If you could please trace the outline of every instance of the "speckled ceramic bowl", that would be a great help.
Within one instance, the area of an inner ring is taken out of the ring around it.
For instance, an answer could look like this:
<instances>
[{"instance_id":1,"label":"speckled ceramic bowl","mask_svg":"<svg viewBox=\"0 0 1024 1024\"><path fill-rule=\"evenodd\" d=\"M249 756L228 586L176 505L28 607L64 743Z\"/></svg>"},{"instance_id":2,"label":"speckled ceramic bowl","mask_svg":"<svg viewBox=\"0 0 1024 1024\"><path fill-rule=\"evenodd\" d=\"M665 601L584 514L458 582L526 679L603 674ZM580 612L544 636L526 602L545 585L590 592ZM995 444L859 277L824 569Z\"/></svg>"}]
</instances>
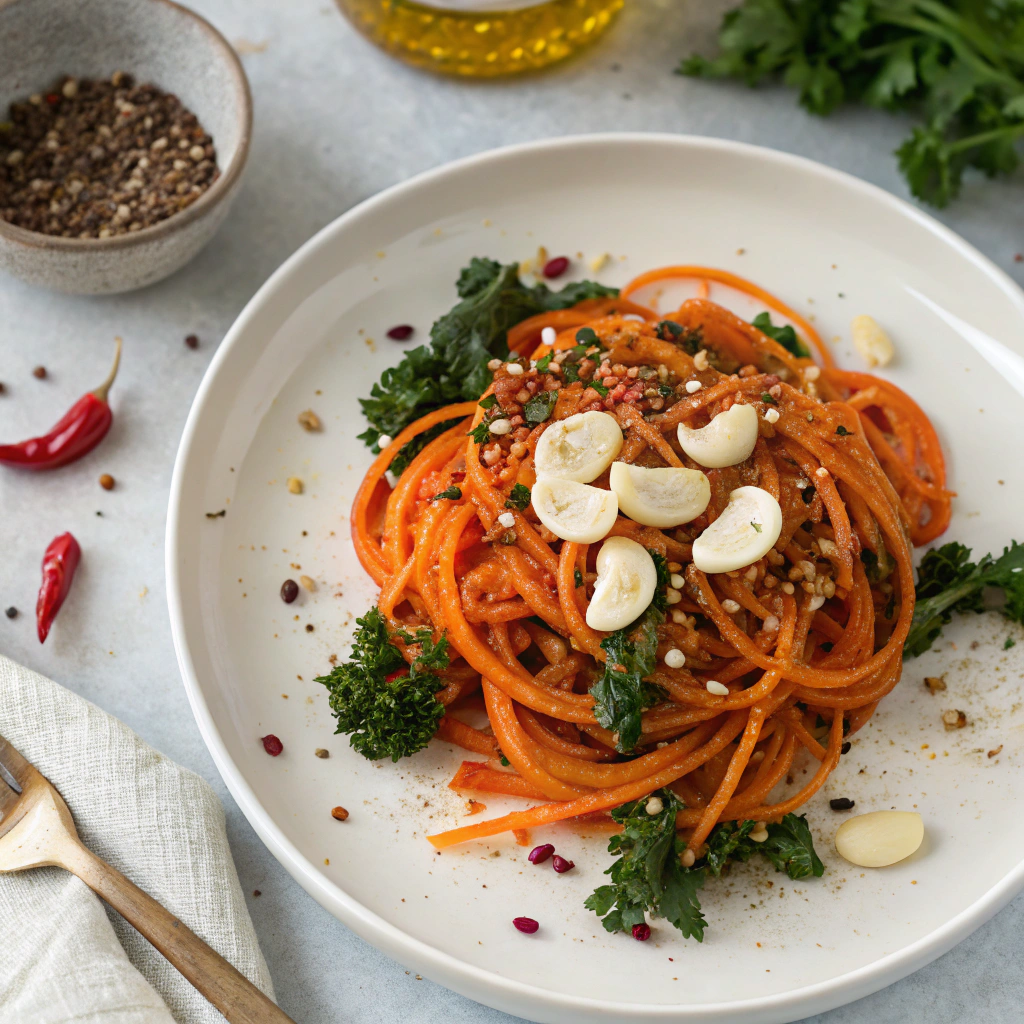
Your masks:
<instances>
[{"instance_id":1,"label":"speckled ceramic bowl","mask_svg":"<svg viewBox=\"0 0 1024 1024\"><path fill-rule=\"evenodd\" d=\"M0 220L0 268L30 283L68 293L95 294L124 292L149 285L176 271L201 250L221 224L238 189L249 146L252 112L248 82L236 54L218 31L194 12L167 0L0 0L0 121L11 102L45 88L63 73L83 78L105 78L119 69L177 95L213 138L221 174L217 181L191 206L164 221L131 234L102 239L68 239L28 231Z\"/></svg>"}]
</instances>

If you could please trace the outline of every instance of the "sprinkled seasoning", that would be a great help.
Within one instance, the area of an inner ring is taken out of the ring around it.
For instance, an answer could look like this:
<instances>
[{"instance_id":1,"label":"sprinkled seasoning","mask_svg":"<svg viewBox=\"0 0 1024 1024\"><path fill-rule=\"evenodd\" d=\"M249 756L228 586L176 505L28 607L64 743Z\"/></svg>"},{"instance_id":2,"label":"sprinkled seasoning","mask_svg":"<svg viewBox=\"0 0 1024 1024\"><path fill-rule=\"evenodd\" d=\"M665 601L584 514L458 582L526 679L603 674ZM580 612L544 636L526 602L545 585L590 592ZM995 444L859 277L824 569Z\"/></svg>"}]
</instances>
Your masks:
<instances>
[{"instance_id":1,"label":"sprinkled seasoning","mask_svg":"<svg viewBox=\"0 0 1024 1024\"><path fill-rule=\"evenodd\" d=\"M108 80L78 80L64 76L55 83L42 104L20 99L10 105L8 131L0 133L0 219L34 232L71 238L103 238L134 232L169 218L195 202L219 177L212 139L177 97L148 84L136 85L130 76L118 71Z\"/></svg>"}]
</instances>

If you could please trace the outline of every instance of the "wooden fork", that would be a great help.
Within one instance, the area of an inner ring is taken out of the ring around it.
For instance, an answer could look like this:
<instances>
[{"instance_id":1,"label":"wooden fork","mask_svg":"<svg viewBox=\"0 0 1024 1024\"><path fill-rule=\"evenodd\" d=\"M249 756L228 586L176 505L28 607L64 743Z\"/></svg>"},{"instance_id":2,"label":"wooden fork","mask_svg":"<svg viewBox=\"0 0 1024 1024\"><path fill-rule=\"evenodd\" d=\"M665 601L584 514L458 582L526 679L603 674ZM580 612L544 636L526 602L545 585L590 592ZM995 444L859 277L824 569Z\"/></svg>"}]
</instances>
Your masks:
<instances>
[{"instance_id":1,"label":"wooden fork","mask_svg":"<svg viewBox=\"0 0 1024 1024\"><path fill-rule=\"evenodd\" d=\"M149 940L187 980L233 1024L295 1024L291 1019L236 969L155 900L86 848L79 839L70 811L55 787L11 745L0 735L0 872L13 872L41 866L59 866L75 874Z\"/></svg>"}]
</instances>

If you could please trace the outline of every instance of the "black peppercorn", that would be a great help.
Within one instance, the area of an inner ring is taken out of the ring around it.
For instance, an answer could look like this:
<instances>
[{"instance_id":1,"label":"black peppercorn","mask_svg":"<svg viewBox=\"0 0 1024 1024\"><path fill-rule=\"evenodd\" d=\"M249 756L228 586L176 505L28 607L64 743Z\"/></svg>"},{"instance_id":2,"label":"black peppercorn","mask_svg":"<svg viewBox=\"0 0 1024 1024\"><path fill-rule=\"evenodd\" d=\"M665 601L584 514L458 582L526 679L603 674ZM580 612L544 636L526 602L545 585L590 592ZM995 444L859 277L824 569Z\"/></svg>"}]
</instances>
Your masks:
<instances>
[{"instance_id":1,"label":"black peppercorn","mask_svg":"<svg viewBox=\"0 0 1024 1024\"><path fill-rule=\"evenodd\" d=\"M280 589L280 595L282 600L288 604L294 602L298 595L299 591L298 583L291 579L286 579Z\"/></svg>"},{"instance_id":2,"label":"black peppercorn","mask_svg":"<svg viewBox=\"0 0 1024 1024\"><path fill-rule=\"evenodd\" d=\"M12 619L16 618L18 615L18 609L13 606L9 606L5 611L7 618Z\"/></svg>"},{"instance_id":3,"label":"black peppercorn","mask_svg":"<svg viewBox=\"0 0 1024 1024\"><path fill-rule=\"evenodd\" d=\"M852 809L855 805L855 801L849 798L837 798L829 800L830 808L834 811L843 811Z\"/></svg>"}]
</instances>

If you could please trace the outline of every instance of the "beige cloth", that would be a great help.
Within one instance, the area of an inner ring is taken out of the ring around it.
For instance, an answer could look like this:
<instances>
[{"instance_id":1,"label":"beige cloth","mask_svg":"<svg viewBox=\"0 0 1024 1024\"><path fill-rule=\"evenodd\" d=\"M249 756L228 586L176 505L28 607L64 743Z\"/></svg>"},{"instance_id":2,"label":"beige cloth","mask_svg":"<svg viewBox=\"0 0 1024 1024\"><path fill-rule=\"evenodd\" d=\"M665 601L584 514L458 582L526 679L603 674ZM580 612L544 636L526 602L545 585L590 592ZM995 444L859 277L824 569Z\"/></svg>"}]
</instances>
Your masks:
<instances>
[{"instance_id":1,"label":"beige cloth","mask_svg":"<svg viewBox=\"0 0 1024 1024\"><path fill-rule=\"evenodd\" d=\"M121 722L65 688L0 656L0 733L57 786L71 810L83 843L153 896L272 997L271 980L248 913L228 845L223 810L208 783L149 747ZM83 883L63 870L48 868L0 876L0 1024L223 1024L224 1018L132 927L102 903Z\"/></svg>"}]
</instances>

